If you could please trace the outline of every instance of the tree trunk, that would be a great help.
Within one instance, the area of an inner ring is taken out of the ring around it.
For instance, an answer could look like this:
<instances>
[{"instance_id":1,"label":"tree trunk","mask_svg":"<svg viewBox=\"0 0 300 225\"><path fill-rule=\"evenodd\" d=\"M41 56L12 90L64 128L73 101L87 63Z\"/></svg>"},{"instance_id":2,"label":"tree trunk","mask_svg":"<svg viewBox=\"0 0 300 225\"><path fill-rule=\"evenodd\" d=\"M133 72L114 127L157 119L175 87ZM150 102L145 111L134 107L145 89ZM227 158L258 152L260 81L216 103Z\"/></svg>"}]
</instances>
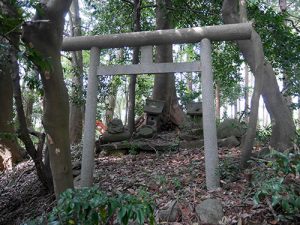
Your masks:
<instances>
[{"instance_id":1,"label":"tree trunk","mask_svg":"<svg viewBox=\"0 0 300 225\"><path fill-rule=\"evenodd\" d=\"M287 148L292 146L292 141L295 136L295 126L290 112L281 95L271 64L265 60L262 44L259 35L253 30L252 40L236 41L246 61L250 67L256 79L260 79L263 81L262 94L266 107L272 119L272 134L270 143L272 147L278 150L284 150ZM233 23L237 23L240 21L238 13L238 0L224 0L222 11L223 19L226 24ZM260 54L260 58L256 57Z\"/></svg>"},{"instance_id":2,"label":"tree trunk","mask_svg":"<svg viewBox=\"0 0 300 225\"><path fill-rule=\"evenodd\" d=\"M189 89L192 93L193 91L193 74L192 73L188 73L187 76L187 85L188 91Z\"/></svg>"},{"instance_id":3,"label":"tree trunk","mask_svg":"<svg viewBox=\"0 0 300 225\"><path fill-rule=\"evenodd\" d=\"M0 166L0 167L5 168L11 169L13 164L23 159L20 152L19 147L17 143L16 134L14 129L13 116L13 88L11 76L12 72L12 68L13 66L11 62L12 50L13 46L10 46L6 53L4 53L7 57L7 61L0 62L6 65L1 65L0 74L0 103L1 107L0 114L0 156L3 165ZM2 39L0 43L3 43L3 39L0 37ZM5 45L9 45L6 42Z\"/></svg>"},{"instance_id":4,"label":"tree trunk","mask_svg":"<svg viewBox=\"0 0 300 225\"><path fill-rule=\"evenodd\" d=\"M32 117L33 111L34 99L33 95L32 95L28 93L28 95L24 98L25 110L25 115L27 127L31 128L33 127L32 124Z\"/></svg>"},{"instance_id":5,"label":"tree trunk","mask_svg":"<svg viewBox=\"0 0 300 225\"><path fill-rule=\"evenodd\" d=\"M300 125L300 97L298 97L298 108L299 106L298 111L298 122Z\"/></svg>"},{"instance_id":6,"label":"tree trunk","mask_svg":"<svg viewBox=\"0 0 300 225\"><path fill-rule=\"evenodd\" d=\"M287 1L285 0L279 0L279 5L281 12L285 12L287 9Z\"/></svg>"},{"instance_id":7,"label":"tree trunk","mask_svg":"<svg viewBox=\"0 0 300 225\"><path fill-rule=\"evenodd\" d=\"M249 113L249 75L248 66L246 63L244 67L245 77L245 84L244 95L245 103L244 107L245 121L248 122L249 120L248 111Z\"/></svg>"},{"instance_id":8,"label":"tree trunk","mask_svg":"<svg viewBox=\"0 0 300 225\"><path fill-rule=\"evenodd\" d=\"M69 129L70 135L70 144L76 144L80 143L82 137L83 121L83 106L81 100L83 96L83 64L82 51L78 51L76 52L72 52L72 66L75 71L72 80L73 87L72 88L72 94L70 104ZM73 0L69 12L71 24L71 35L74 37L81 36L81 21L80 17L79 10L78 0Z\"/></svg>"},{"instance_id":9,"label":"tree trunk","mask_svg":"<svg viewBox=\"0 0 300 225\"><path fill-rule=\"evenodd\" d=\"M14 53L14 47L12 44L15 40L16 33L8 33L7 37L0 36L0 45L1 51L0 60L0 106L1 104L0 116L0 168L4 169L6 168L11 169L14 162L15 163L22 160L22 155L18 144L14 127L13 116L13 85L11 75L14 69L13 61ZM9 1L2 1L0 4L0 14L9 16L10 17L17 17L17 12L15 8L11 5ZM8 37L9 41L6 39Z\"/></svg>"},{"instance_id":10,"label":"tree trunk","mask_svg":"<svg viewBox=\"0 0 300 225\"><path fill-rule=\"evenodd\" d=\"M183 122L184 116L183 112L178 103L175 86L175 78L173 72L168 74L159 74L155 75L154 85L153 90L153 99L165 101L165 110L163 115L162 128L165 126L167 128L169 126L166 126L170 122L178 126ZM170 23L171 16L167 9L171 7L171 0L156 0L157 7L156 10L156 29L160 30L173 28ZM158 45L156 48L156 63L173 62L172 51L172 45Z\"/></svg>"},{"instance_id":11,"label":"tree trunk","mask_svg":"<svg viewBox=\"0 0 300 225\"><path fill-rule=\"evenodd\" d=\"M20 81L19 70L16 56L13 60L14 66L14 70L12 75L13 77L13 82L14 96L17 113L18 120L19 124L18 134L20 139L21 139L25 146L26 150L32 159L35 165L38 177L41 182L44 186L46 188L51 192L53 192L53 185L52 176L51 172L50 165L46 165L43 161L43 150L45 139L45 133L39 134L35 134L39 139L39 143L36 149L30 137L27 122L27 118L25 114L22 101L22 97L20 85ZM17 52L15 52L15 57L16 55Z\"/></svg>"},{"instance_id":12,"label":"tree trunk","mask_svg":"<svg viewBox=\"0 0 300 225\"><path fill-rule=\"evenodd\" d=\"M290 108L292 104L292 96L289 95L289 89L290 79L287 73L286 74L284 68L283 71L283 97L286 103L290 110L290 111L292 115L293 111L292 108ZM287 4L286 0L279 0L279 7L281 12L284 13L287 9ZM285 21L285 26L287 23L287 21Z\"/></svg>"},{"instance_id":13,"label":"tree trunk","mask_svg":"<svg viewBox=\"0 0 300 225\"><path fill-rule=\"evenodd\" d=\"M238 100L239 99L235 100L233 105L234 113L233 111L234 119L237 119L238 115L237 117L238 113Z\"/></svg>"},{"instance_id":14,"label":"tree trunk","mask_svg":"<svg viewBox=\"0 0 300 225\"><path fill-rule=\"evenodd\" d=\"M28 22L23 25L23 32L22 37L24 42L34 49L45 63L42 64L36 63L39 68L44 90L44 106L43 123L47 136L47 142L49 151L50 163L53 177L53 181L56 197L68 188L73 188L73 183L69 135L69 105L67 89L64 82L60 56L61 47L64 22L64 17L71 3L71 0L62 1L56 0L49 0L46 4L42 5L43 9L43 13L36 12L36 15L31 22Z\"/></svg>"},{"instance_id":15,"label":"tree trunk","mask_svg":"<svg viewBox=\"0 0 300 225\"><path fill-rule=\"evenodd\" d=\"M125 82L124 86L125 94L125 120L124 125L127 125L128 123L128 113L129 97L129 93L127 89L127 75L125 79L124 83ZM119 107L119 111L120 119L122 114L121 110L122 112L121 107L121 103L120 101Z\"/></svg>"},{"instance_id":16,"label":"tree trunk","mask_svg":"<svg viewBox=\"0 0 300 225\"><path fill-rule=\"evenodd\" d=\"M116 85L112 85L111 90L110 88L110 93L108 97L108 107L105 114L105 121L107 125L111 120L112 120L114 116L114 112L116 104L116 96L118 91L118 87Z\"/></svg>"},{"instance_id":17,"label":"tree trunk","mask_svg":"<svg viewBox=\"0 0 300 225\"><path fill-rule=\"evenodd\" d=\"M116 101L119 85L118 86L115 82L116 76L112 76L112 79L110 85L110 90L108 98L108 106L105 113L105 123L108 124L114 117L115 110L116 106ZM116 58L118 62L123 62L124 60L124 50L122 47L118 52ZM126 88L125 91L126 93ZM126 109L127 111L127 108Z\"/></svg>"},{"instance_id":18,"label":"tree trunk","mask_svg":"<svg viewBox=\"0 0 300 225\"><path fill-rule=\"evenodd\" d=\"M216 83L215 95L216 103L216 119L219 120L221 119L220 114L220 110L221 106L220 101L220 87L219 83Z\"/></svg>"},{"instance_id":19,"label":"tree trunk","mask_svg":"<svg viewBox=\"0 0 300 225\"><path fill-rule=\"evenodd\" d=\"M130 76L129 87L128 86L129 90L128 111L128 128L131 135L134 132L135 126L135 98L136 84L137 74L136 76L135 74ZM133 18L134 22L134 27L133 31L136 32L141 31L141 26L140 22L141 18L141 11L140 7L141 7L142 0L134 0L134 14ZM134 64L138 64L139 62L139 47L135 47L133 50L133 56L132 63Z\"/></svg>"}]
</instances>

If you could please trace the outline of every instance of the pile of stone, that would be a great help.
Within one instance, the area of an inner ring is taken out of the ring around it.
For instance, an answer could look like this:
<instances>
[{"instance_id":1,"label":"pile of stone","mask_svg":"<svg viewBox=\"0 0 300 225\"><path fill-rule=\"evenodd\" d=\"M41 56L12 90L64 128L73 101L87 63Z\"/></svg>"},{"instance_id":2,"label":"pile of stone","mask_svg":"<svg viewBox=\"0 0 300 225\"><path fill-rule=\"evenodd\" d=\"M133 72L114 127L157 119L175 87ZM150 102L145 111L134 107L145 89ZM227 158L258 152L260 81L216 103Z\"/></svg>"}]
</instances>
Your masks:
<instances>
[{"instance_id":1,"label":"pile of stone","mask_svg":"<svg viewBox=\"0 0 300 225\"><path fill-rule=\"evenodd\" d=\"M236 119L226 119L221 123L220 123L217 129L218 143L219 147L226 147L230 148L239 146L242 142L242 140L246 131L246 127L238 120Z\"/></svg>"},{"instance_id":2,"label":"pile of stone","mask_svg":"<svg viewBox=\"0 0 300 225\"><path fill-rule=\"evenodd\" d=\"M131 139L130 138L130 134L128 130L126 129L125 128L122 122L122 120L114 118L116 119L114 119L108 123L107 127L108 127L107 129L100 139L100 140L102 144L114 142L118 142Z\"/></svg>"}]
</instances>

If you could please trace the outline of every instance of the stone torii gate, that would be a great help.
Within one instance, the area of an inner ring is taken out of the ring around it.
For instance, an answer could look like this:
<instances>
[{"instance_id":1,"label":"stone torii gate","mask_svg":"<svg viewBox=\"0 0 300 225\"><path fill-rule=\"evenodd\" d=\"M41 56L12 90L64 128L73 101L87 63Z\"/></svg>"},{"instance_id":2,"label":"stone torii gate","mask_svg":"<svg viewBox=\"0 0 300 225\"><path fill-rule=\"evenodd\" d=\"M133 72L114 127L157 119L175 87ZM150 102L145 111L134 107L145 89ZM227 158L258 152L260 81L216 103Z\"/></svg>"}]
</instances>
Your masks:
<instances>
[{"instance_id":1,"label":"stone torii gate","mask_svg":"<svg viewBox=\"0 0 300 225\"><path fill-rule=\"evenodd\" d=\"M69 51L90 50L90 64L88 78L88 84L83 141L83 149L81 173L81 186L91 186L93 181L94 159L95 128L96 114L97 86L97 76L103 75L130 74L145 74L149 73L153 74L175 72L201 72L201 77L203 109L203 122L204 140L205 160L206 182L207 189L211 190L219 187L218 156L216 125L214 102L213 80L211 50L211 41L220 41L243 40L250 39L252 31L252 23L241 23L235 24L201 27L137 32L107 35L69 37L63 40L62 51ZM153 63L152 50L153 45L189 43L200 43L200 50L201 60L188 63ZM137 47L141 47L141 63L133 65L121 65L109 66L99 65L100 61L100 50L110 48Z\"/></svg>"}]
</instances>

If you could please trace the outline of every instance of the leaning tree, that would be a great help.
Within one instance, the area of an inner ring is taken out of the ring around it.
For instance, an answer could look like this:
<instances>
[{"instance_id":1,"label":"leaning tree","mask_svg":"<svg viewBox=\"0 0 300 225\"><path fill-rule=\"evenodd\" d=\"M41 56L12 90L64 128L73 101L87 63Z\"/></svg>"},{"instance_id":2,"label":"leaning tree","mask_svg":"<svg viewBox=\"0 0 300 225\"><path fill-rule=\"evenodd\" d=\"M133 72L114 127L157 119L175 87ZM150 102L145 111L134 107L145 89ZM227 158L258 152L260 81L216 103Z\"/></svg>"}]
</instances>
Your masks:
<instances>
[{"instance_id":1,"label":"leaning tree","mask_svg":"<svg viewBox=\"0 0 300 225\"><path fill-rule=\"evenodd\" d=\"M53 178L54 189L57 197L62 192L68 188L73 188L73 183L72 170L70 149L69 136L69 104L68 93L64 81L61 63L61 57L60 53L63 36L63 31L65 20L65 16L69 8L72 1L70 0L61 1L57 0L49 0L47 1L40 1L40 5L31 21L26 22L23 26L22 40L28 44L28 48L37 53L41 59L37 64L40 73L44 91L43 108L44 108L43 117L43 123L47 137L47 143L49 151L50 162Z\"/></svg>"},{"instance_id":2,"label":"leaning tree","mask_svg":"<svg viewBox=\"0 0 300 225\"><path fill-rule=\"evenodd\" d=\"M272 121L272 134L270 142L271 146L278 150L283 150L291 147L293 138L296 130L291 113L287 105L284 101L278 86L274 71L270 63L265 58L262 42L258 33L254 29L251 40L240 41L236 41L239 48L243 55L245 60L254 74L255 78L262 82L261 93ZM228 24L240 22L239 7L239 0L224 0L223 4L222 13L224 23Z\"/></svg>"}]
</instances>

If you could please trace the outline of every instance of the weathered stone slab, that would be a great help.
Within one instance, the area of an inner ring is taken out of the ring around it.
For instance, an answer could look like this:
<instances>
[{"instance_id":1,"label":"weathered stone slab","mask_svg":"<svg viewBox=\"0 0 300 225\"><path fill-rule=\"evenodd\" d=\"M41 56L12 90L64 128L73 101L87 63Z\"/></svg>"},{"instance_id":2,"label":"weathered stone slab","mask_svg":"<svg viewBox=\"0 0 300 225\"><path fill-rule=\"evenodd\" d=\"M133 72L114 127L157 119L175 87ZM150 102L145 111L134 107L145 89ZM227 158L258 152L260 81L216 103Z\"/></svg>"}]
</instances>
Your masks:
<instances>
[{"instance_id":1,"label":"weathered stone slab","mask_svg":"<svg viewBox=\"0 0 300 225\"><path fill-rule=\"evenodd\" d=\"M221 147L226 147L231 148L236 147L240 145L240 141L238 141L238 139L234 136L229 136L231 137L220 139L218 141L218 146Z\"/></svg>"},{"instance_id":2,"label":"weathered stone slab","mask_svg":"<svg viewBox=\"0 0 300 225\"><path fill-rule=\"evenodd\" d=\"M144 125L137 131L136 136L136 138L150 138L154 137L156 133L156 129L153 127L149 125Z\"/></svg>"},{"instance_id":3,"label":"weathered stone slab","mask_svg":"<svg viewBox=\"0 0 300 225\"><path fill-rule=\"evenodd\" d=\"M146 139L138 139L140 140L136 140L129 142L125 141L121 142L117 142L106 144L100 145L99 147L100 151L105 151L110 152L108 151L123 150L128 150L132 148L137 149L135 150L150 151L173 151L178 150L178 146L179 147L177 143L165 142L157 142L149 141Z\"/></svg>"},{"instance_id":4,"label":"weathered stone slab","mask_svg":"<svg viewBox=\"0 0 300 225\"><path fill-rule=\"evenodd\" d=\"M228 138L226 137L234 136L239 138L242 137L246 130L244 129L242 125L238 120L234 119L226 119L221 123L220 123L217 129L217 135L219 139Z\"/></svg>"},{"instance_id":5,"label":"weathered stone slab","mask_svg":"<svg viewBox=\"0 0 300 225\"><path fill-rule=\"evenodd\" d=\"M109 122L107 126L108 128L107 127L107 132L111 134L115 134L124 132L124 126L122 122L122 120L114 118L113 120Z\"/></svg>"},{"instance_id":6,"label":"weathered stone slab","mask_svg":"<svg viewBox=\"0 0 300 225\"><path fill-rule=\"evenodd\" d=\"M166 209L162 209L158 211L158 217L160 222L176 222L181 217L182 213L180 209L176 200L174 200L170 202L164 207Z\"/></svg>"},{"instance_id":7,"label":"weathered stone slab","mask_svg":"<svg viewBox=\"0 0 300 225\"><path fill-rule=\"evenodd\" d=\"M102 143L107 143L118 142L126 140L129 140L131 136L129 132L130 131L123 131L125 132L112 134L107 132L106 132L102 135L101 140Z\"/></svg>"},{"instance_id":8,"label":"weathered stone slab","mask_svg":"<svg viewBox=\"0 0 300 225\"><path fill-rule=\"evenodd\" d=\"M180 148L186 149L201 148L204 146L204 140L196 140L192 141L181 141L179 145Z\"/></svg>"},{"instance_id":9,"label":"weathered stone slab","mask_svg":"<svg viewBox=\"0 0 300 225\"><path fill-rule=\"evenodd\" d=\"M196 206L195 211L198 216L203 223L215 224L219 224L219 221L222 220L222 219L224 215L222 206L220 201L215 199L206 199L208 200L204 200L203 202Z\"/></svg>"}]
</instances>

